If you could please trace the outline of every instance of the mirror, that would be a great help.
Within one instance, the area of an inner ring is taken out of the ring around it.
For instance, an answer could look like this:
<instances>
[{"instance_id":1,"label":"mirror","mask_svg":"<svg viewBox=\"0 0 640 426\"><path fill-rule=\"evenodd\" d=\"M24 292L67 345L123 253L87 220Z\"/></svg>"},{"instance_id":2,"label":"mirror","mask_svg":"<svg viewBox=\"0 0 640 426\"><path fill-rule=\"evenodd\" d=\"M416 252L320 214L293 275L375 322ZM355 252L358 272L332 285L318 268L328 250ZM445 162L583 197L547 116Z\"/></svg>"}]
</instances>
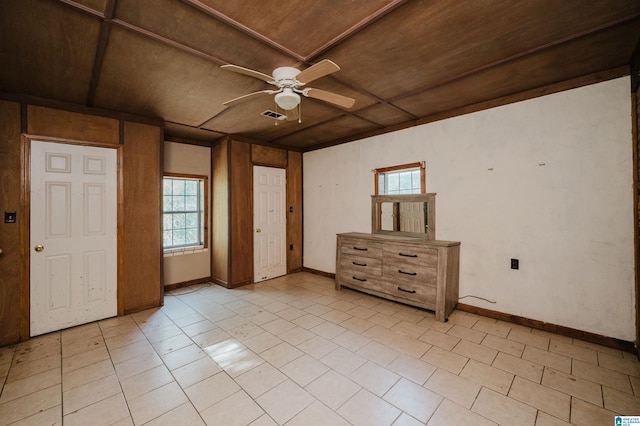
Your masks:
<instances>
[{"instance_id":1,"label":"mirror","mask_svg":"<svg viewBox=\"0 0 640 426\"><path fill-rule=\"evenodd\" d=\"M381 204L381 230L388 231L394 231L418 233L428 233L428 220L427 216L428 210L428 203L424 202L385 202Z\"/></svg>"},{"instance_id":2,"label":"mirror","mask_svg":"<svg viewBox=\"0 0 640 426\"><path fill-rule=\"evenodd\" d=\"M372 233L384 233L396 235L403 235L431 239L435 239L435 193L430 193L426 194L386 195L372 196Z\"/></svg>"}]
</instances>

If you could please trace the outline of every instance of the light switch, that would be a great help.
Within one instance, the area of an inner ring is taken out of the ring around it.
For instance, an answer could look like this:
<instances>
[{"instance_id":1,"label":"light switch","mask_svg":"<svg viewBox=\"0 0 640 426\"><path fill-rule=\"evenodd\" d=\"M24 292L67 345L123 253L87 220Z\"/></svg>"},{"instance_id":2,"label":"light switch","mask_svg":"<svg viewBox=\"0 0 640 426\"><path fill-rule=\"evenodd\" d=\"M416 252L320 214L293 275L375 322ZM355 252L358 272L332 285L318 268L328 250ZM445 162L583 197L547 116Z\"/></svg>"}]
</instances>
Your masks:
<instances>
[{"instance_id":1,"label":"light switch","mask_svg":"<svg viewBox=\"0 0 640 426\"><path fill-rule=\"evenodd\" d=\"M14 211L6 211L5 214L5 218L4 222L7 223L15 223L16 221L16 212Z\"/></svg>"}]
</instances>

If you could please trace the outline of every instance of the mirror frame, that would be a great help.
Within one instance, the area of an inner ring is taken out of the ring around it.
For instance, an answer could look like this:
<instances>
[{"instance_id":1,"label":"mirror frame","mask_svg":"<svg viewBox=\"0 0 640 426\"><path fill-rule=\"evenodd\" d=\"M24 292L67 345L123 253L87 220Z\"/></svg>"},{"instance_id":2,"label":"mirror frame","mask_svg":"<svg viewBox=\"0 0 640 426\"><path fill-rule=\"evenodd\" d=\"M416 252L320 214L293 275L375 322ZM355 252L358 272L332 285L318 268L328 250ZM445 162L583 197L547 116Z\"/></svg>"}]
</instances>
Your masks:
<instances>
[{"instance_id":1,"label":"mirror frame","mask_svg":"<svg viewBox=\"0 0 640 426\"><path fill-rule=\"evenodd\" d=\"M423 238L429 240L436 240L435 199L436 193L423 193L421 194L378 195L371 195L372 234L382 234L411 237L416 238ZM381 230L381 219L382 203L386 202L396 203L401 202L426 202L429 204L427 220L428 226L428 232L423 234L408 232Z\"/></svg>"}]
</instances>

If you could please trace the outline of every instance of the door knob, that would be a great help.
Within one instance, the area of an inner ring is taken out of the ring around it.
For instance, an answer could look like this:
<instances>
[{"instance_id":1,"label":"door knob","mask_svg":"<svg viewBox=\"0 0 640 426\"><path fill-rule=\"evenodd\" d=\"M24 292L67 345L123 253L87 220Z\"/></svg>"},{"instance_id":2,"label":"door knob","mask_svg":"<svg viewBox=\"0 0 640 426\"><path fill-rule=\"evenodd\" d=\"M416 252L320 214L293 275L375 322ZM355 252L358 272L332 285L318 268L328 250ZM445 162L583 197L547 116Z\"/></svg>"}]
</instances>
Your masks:
<instances>
[{"instance_id":1,"label":"door knob","mask_svg":"<svg viewBox=\"0 0 640 426\"><path fill-rule=\"evenodd\" d=\"M34 248L34 249L36 252L40 252L44 251L44 246L40 245L36 245Z\"/></svg>"},{"instance_id":2,"label":"door knob","mask_svg":"<svg viewBox=\"0 0 640 426\"><path fill-rule=\"evenodd\" d=\"M0 255L4 254L3 253L3 251L0 247Z\"/></svg>"},{"instance_id":3,"label":"door knob","mask_svg":"<svg viewBox=\"0 0 640 426\"><path fill-rule=\"evenodd\" d=\"M261 231L260 227L259 229L258 227L256 230L257 233L260 233Z\"/></svg>"}]
</instances>

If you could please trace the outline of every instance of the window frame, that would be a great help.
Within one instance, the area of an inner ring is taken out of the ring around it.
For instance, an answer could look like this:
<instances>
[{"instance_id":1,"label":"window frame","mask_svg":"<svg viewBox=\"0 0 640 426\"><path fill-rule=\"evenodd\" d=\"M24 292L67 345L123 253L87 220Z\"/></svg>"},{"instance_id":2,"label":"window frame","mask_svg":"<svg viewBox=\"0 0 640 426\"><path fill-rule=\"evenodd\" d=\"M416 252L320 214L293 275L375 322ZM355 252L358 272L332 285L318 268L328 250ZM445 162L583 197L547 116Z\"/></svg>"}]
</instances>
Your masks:
<instances>
[{"instance_id":1,"label":"window frame","mask_svg":"<svg viewBox=\"0 0 640 426\"><path fill-rule=\"evenodd\" d=\"M388 195L386 194L379 194L379 178L381 174L393 172L398 172L406 170L419 168L420 172L420 193L426 193L426 165L424 161L418 162L399 165L389 167L379 168L374 169L374 195Z\"/></svg>"},{"instance_id":2,"label":"window frame","mask_svg":"<svg viewBox=\"0 0 640 426\"><path fill-rule=\"evenodd\" d=\"M167 252L196 249L207 249L209 246L209 228L208 224L209 210L209 200L208 177L207 175L202 175L178 173L172 173L167 172L163 173L162 208L161 207L163 225L162 230L164 233L164 218L165 214L164 205L164 178L202 181L203 200L202 213L203 217L202 234L202 240L203 244L179 246L165 247L163 242L163 251Z\"/></svg>"}]
</instances>

